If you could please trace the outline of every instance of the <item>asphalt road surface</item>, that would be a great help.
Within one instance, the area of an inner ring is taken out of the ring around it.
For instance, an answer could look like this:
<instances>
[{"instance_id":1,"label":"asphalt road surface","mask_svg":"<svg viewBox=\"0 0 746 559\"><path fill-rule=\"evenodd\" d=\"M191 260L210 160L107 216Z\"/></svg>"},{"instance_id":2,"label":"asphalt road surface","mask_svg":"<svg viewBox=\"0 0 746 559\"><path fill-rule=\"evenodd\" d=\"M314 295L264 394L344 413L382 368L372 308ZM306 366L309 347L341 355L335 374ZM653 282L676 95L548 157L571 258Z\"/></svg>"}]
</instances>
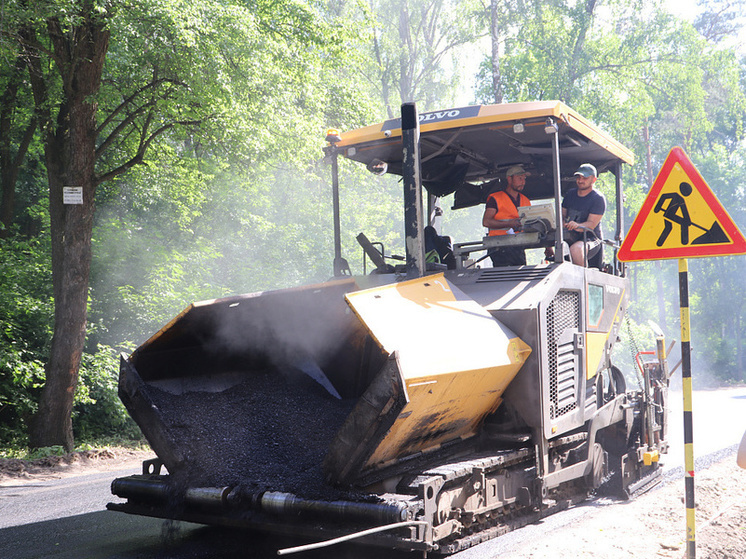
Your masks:
<instances>
[{"instance_id":1,"label":"asphalt road surface","mask_svg":"<svg viewBox=\"0 0 746 559\"><path fill-rule=\"evenodd\" d=\"M105 510L106 503L117 500L110 492L111 479L139 472L136 468L0 487L0 557L4 559L68 558L73 559L161 559L242 558L261 559L275 557L277 549L293 546L299 542L264 535L238 532L127 515ZM737 444L746 428L746 388L695 392L693 403L694 415L694 457L700 457ZM556 515L539 526L531 526L455 555L453 559L484 559L498 557L502 551L516 549L525 537L541 537L541 530L560 529L579 514L587 514L590 509L582 506ZM366 550L353 546L338 547L291 556L306 559L359 559L374 558L396 559L422 556L381 550ZM672 392L671 397L671 452L665 462L667 470L680 468L683 463L683 422L681 418L681 393Z\"/></svg>"},{"instance_id":2,"label":"asphalt road surface","mask_svg":"<svg viewBox=\"0 0 746 559\"><path fill-rule=\"evenodd\" d=\"M695 459L739 443L746 429L746 387L712 390L695 390L692 397L693 451ZM668 455L664 459L664 463L667 468L684 467L683 422L683 396L681 392L672 390L669 394L669 435L670 447Z\"/></svg>"},{"instance_id":3,"label":"asphalt road surface","mask_svg":"<svg viewBox=\"0 0 746 559\"><path fill-rule=\"evenodd\" d=\"M277 557L277 550L305 543L274 536L236 531L130 515L105 510L106 503L119 500L109 492L113 478L139 473L135 468L0 487L0 559L204 559L217 557L228 559L260 559ZM369 559L385 557L389 559L405 558L413 555L379 550L363 550L355 546L338 546L333 548L293 556L305 559Z\"/></svg>"}]
</instances>

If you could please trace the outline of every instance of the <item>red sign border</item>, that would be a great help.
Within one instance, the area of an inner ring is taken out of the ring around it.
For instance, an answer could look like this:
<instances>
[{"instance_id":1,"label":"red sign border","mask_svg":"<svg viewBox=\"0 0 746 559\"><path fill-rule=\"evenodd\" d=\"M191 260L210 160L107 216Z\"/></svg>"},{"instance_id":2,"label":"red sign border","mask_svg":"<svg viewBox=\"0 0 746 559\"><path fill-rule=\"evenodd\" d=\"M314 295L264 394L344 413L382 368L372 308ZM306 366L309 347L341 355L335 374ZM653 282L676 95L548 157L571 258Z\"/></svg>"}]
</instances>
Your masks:
<instances>
[{"instance_id":1,"label":"red sign border","mask_svg":"<svg viewBox=\"0 0 746 559\"><path fill-rule=\"evenodd\" d=\"M644 260L676 259L683 258L746 254L746 240L727 212L706 183L691 161L679 146L671 149L653 185L635 218L617 254L618 260L626 262ZM699 245L687 247L663 248L640 250L632 250L632 246L639 235L643 225L649 216L676 163L680 164L684 172L705 201L723 229L734 242L724 245Z\"/></svg>"}]
</instances>

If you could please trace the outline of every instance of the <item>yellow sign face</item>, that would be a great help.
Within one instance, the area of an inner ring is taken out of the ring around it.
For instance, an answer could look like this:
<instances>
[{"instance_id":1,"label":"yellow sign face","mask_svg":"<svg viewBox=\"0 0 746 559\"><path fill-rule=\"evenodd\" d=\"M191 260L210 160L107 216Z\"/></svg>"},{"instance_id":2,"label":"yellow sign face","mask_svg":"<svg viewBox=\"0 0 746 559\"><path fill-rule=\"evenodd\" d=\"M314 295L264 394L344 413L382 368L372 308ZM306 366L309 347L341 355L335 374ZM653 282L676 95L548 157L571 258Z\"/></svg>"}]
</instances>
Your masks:
<instances>
[{"instance_id":1,"label":"yellow sign face","mask_svg":"<svg viewBox=\"0 0 746 559\"><path fill-rule=\"evenodd\" d=\"M675 147L669 154L656 180L633 223L617 257L623 261L663 259L740 254L746 253L746 241L727 213L681 149Z\"/></svg>"},{"instance_id":2,"label":"yellow sign face","mask_svg":"<svg viewBox=\"0 0 746 559\"><path fill-rule=\"evenodd\" d=\"M639 234L632 245L631 250L651 250L687 247L699 243L728 243L733 242L722 230L715 215L702 195L691 186L690 180L678 162L673 168L666 183L656 199L652 214L645 220Z\"/></svg>"}]
</instances>

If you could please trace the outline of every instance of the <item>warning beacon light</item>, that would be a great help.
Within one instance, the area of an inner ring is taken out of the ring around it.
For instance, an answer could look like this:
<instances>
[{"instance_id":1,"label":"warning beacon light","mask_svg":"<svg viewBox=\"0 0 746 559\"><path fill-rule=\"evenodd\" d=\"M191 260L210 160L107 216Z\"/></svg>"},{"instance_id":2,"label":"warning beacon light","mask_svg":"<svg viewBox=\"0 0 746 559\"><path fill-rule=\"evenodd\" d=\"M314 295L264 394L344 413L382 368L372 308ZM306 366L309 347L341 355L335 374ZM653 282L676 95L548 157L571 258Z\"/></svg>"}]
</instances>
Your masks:
<instances>
[{"instance_id":1,"label":"warning beacon light","mask_svg":"<svg viewBox=\"0 0 746 559\"><path fill-rule=\"evenodd\" d=\"M339 130L331 128L326 130L326 136L325 140L331 144L334 144L341 141L341 136Z\"/></svg>"}]
</instances>

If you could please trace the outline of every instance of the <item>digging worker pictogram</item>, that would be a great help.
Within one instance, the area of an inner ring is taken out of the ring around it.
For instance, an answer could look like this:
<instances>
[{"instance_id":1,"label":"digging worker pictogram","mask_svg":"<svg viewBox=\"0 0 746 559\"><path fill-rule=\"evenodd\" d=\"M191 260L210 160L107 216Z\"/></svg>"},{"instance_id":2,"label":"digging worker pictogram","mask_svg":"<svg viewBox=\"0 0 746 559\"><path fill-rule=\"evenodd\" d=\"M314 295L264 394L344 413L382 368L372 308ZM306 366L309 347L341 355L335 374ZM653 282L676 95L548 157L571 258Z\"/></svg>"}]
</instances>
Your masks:
<instances>
[{"instance_id":1,"label":"digging worker pictogram","mask_svg":"<svg viewBox=\"0 0 746 559\"><path fill-rule=\"evenodd\" d=\"M671 192L661 195L653 209L653 213L663 212L664 227L656 243L656 247L662 247L673 229L673 223L679 224L680 230L680 241L682 246L712 244L728 242L728 238L718 222L714 221L711 227L707 228L695 222L691 219L685 198L690 196L694 190L689 182L681 182L679 186L679 193ZM704 232L690 242L690 227L694 227Z\"/></svg>"},{"instance_id":2,"label":"digging worker pictogram","mask_svg":"<svg viewBox=\"0 0 746 559\"><path fill-rule=\"evenodd\" d=\"M692 224L686 204L685 197L689 196L692 192L692 186L686 182L681 182L679 188L680 194L673 192L662 195L658 201L654 209L654 214L663 211L664 223L664 228L656 243L658 247L662 246L673 228L673 223L677 223L681 229L681 245L689 245L689 228ZM665 201L669 201L668 207L664 208Z\"/></svg>"}]
</instances>

